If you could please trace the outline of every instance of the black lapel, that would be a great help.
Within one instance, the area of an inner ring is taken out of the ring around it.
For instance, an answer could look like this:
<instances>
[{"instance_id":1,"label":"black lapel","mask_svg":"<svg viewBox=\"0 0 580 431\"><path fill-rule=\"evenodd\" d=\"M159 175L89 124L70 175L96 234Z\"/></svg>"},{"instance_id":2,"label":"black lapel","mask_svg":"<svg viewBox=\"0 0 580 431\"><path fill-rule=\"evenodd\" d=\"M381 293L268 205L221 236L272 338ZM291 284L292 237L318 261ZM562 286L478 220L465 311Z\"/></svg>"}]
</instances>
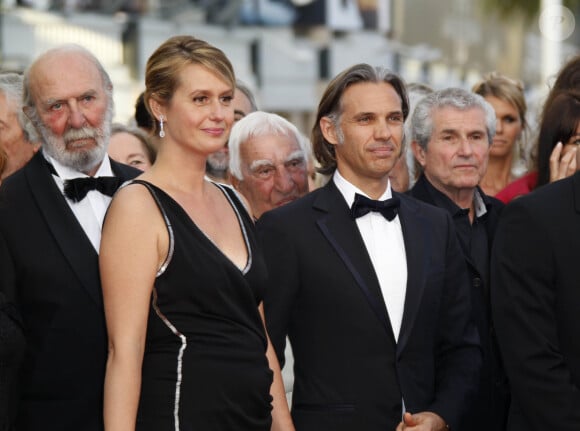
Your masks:
<instances>
[{"instance_id":1,"label":"black lapel","mask_svg":"<svg viewBox=\"0 0 580 431\"><path fill-rule=\"evenodd\" d=\"M419 178L409 194L415 198L426 203L436 206L438 206L435 202L428 188L433 186L428 186L428 181L423 173ZM477 274L480 276L479 272L470 256L469 250L465 249L465 245L460 240L459 242L469 270L471 274ZM492 235L490 235L489 230L490 223L486 222L486 229L488 232L488 238L492 238ZM491 240L490 242L490 250L491 248ZM454 216L451 214L452 218Z\"/></svg>"},{"instance_id":2,"label":"black lapel","mask_svg":"<svg viewBox=\"0 0 580 431\"><path fill-rule=\"evenodd\" d=\"M412 199L400 195L401 201L399 214L404 239L407 263L407 283L403 316L397 346L397 352L400 353L404 347L410 334L421 302L425 284L425 276L428 266L429 254L433 249L431 244L432 236L429 231L430 223L421 213L419 204Z\"/></svg>"},{"instance_id":3,"label":"black lapel","mask_svg":"<svg viewBox=\"0 0 580 431\"><path fill-rule=\"evenodd\" d=\"M37 203L39 210L45 219L48 227L67 261L83 286L91 297L101 307L102 301L98 263L98 254L70 209L66 200L54 182L49 170L47 163L40 150L25 168L25 174L33 196ZM140 173L137 170L111 161L113 171L124 179L129 179L133 173Z\"/></svg>"},{"instance_id":4,"label":"black lapel","mask_svg":"<svg viewBox=\"0 0 580 431\"><path fill-rule=\"evenodd\" d=\"M351 218L349 208L332 180L331 179L318 196L313 205L316 210L322 210L325 214L317 220L317 224L323 235L336 251L356 281L357 286L362 292L373 311L386 330L390 337L394 337L376 274L365 246L355 221Z\"/></svg>"},{"instance_id":5,"label":"black lapel","mask_svg":"<svg viewBox=\"0 0 580 431\"><path fill-rule=\"evenodd\" d=\"M115 161L109 158L112 170L115 175L125 181L132 179L139 175L143 173L143 172L137 169L132 167Z\"/></svg>"},{"instance_id":6,"label":"black lapel","mask_svg":"<svg viewBox=\"0 0 580 431\"><path fill-rule=\"evenodd\" d=\"M486 206L487 210L487 214L485 224L487 234L488 238L489 252L490 256L496 229L500 218L501 213L505 205L502 202L495 198L485 195L483 191L478 187L478 190Z\"/></svg>"},{"instance_id":7,"label":"black lapel","mask_svg":"<svg viewBox=\"0 0 580 431\"><path fill-rule=\"evenodd\" d=\"M435 206L435 203L432 198L427 188L427 181L425 175L422 173L415 183L411 190L405 193L419 200L430 204Z\"/></svg>"}]
</instances>

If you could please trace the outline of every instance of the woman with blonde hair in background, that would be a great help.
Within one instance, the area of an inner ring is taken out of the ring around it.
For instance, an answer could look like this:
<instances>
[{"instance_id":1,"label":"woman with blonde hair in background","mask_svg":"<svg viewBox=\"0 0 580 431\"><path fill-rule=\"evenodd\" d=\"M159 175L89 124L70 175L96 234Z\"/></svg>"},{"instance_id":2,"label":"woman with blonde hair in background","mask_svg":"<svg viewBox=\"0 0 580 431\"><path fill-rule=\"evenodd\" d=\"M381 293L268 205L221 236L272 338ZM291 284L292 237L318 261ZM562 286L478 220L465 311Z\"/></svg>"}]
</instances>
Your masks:
<instances>
[{"instance_id":1,"label":"woman with blonde hair in background","mask_svg":"<svg viewBox=\"0 0 580 431\"><path fill-rule=\"evenodd\" d=\"M205 179L206 157L225 145L234 119L232 102L235 86L234 70L222 51L191 36L177 36L166 40L149 58L146 69L145 104L154 118L156 131L160 137L156 161L149 170L117 193L112 202L103 229L100 258L101 273L109 342L109 353L105 383L104 417L106 431L149 430L228 430L245 431L294 430L288 408L278 362L265 329L262 299L266 286L266 271L263 258L256 246L253 223L233 190Z\"/></svg>"},{"instance_id":2,"label":"woman with blonde hair in background","mask_svg":"<svg viewBox=\"0 0 580 431\"><path fill-rule=\"evenodd\" d=\"M482 80L473 86L472 91L480 95L493 107L496 114L496 133L489 154L489 160L487 170L479 185L486 194L500 198L502 190L512 182L526 173L527 169L525 138L528 127L526 120L527 107L524 92L524 87L522 83L495 72L493 72L484 76Z\"/></svg>"}]
</instances>

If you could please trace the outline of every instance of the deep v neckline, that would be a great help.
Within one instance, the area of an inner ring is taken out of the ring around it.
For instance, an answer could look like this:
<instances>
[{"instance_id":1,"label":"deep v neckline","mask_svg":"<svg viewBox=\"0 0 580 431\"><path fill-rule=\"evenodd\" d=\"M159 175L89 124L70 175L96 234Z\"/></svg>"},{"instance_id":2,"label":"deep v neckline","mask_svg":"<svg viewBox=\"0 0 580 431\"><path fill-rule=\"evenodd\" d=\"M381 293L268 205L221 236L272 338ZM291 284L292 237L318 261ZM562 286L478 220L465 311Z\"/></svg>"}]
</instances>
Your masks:
<instances>
[{"instance_id":1,"label":"deep v neckline","mask_svg":"<svg viewBox=\"0 0 580 431\"><path fill-rule=\"evenodd\" d=\"M241 268L227 255L216 244L195 222L178 202L170 195L162 189L150 183L148 183L164 194L178 209L191 225L195 231L199 232L209 245L209 246L213 248L231 265L244 275L251 269L252 261L252 251L246 229L241 214L231 198L221 185L214 182L209 182L219 189L226 199L233 210L240 228L246 249L247 255L245 267Z\"/></svg>"}]
</instances>

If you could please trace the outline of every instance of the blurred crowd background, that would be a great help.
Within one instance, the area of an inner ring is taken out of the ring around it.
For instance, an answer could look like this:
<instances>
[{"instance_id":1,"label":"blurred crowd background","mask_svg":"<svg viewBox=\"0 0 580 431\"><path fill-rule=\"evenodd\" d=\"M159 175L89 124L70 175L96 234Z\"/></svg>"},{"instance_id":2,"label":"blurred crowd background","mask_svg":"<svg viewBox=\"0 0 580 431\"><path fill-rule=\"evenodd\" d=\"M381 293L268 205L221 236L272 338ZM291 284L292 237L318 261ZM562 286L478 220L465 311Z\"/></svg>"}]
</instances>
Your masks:
<instances>
[{"instance_id":1,"label":"blurred crowd background","mask_svg":"<svg viewBox=\"0 0 580 431\"><path fill-rule=\"evenodd\" d=\"M409 83L421 83L436 89L454 86L468 89L486 73L495 71L523 82L529 107L528 122L533 125L554 75L565 61L578 51L580 36L575 24L580 5L580 1L527 0L514 1L489 0L113 0L2 0L0 26L0 64L3 71L21 71L40 53L60 43L77 42L91 50L105 64L115 83L116 122L127 123L133 114L135 99L143 89L143 76L146 59L160 43L175 34L192 34L221 48L233 62L238 78L247 83L256 96L261 109L282 114L306 133L310 130L314 111L322 89L330 78L346 67L359 62L385 66L397 72Z\"/></svg>"}]
</instances>

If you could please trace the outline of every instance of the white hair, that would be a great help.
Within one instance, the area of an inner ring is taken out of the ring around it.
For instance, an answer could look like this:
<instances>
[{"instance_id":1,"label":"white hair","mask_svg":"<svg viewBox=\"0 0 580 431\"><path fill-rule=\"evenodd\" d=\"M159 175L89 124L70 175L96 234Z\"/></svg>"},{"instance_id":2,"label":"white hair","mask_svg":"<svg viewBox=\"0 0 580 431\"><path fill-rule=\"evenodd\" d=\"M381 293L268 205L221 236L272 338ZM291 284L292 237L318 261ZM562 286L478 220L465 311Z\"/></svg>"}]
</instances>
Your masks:
<instances>
[{"instance_id":1,"label":"white hair","mask_svg":"<svg viewBox=\"0 0 580 431\"><path fill-rule=\"evenodd\" d=\"M255 137L264 136L270 134L287 136L295 140L304 156L305 161L308 161L310 151L309 142L303 138L298 129L290 122L277 114L260 111L256 111L249 114L234 124L230 134L228 143L229 151L229 169L231 174L239 180L243 180L240 153L240 148L243 143Z\"/></svg>"},{"instance_id":2,"label":"white hair","mask_svg":"<svg viewBox=\"0 0 580 431\"><path fill-rule=\"evenodd\" d=\"M23 87L23 76L15 73L6 72L0 74L0 91L5 97L10 111L15 113L17 117L17 120L23 132L25 140L31 143L38 142L38 137L34 126L30 120L24 113L22 109Z\"/></svg>"},{"instance_id":3,"label":"white hair","mask_svg":"<svg viewBox=\"0 0 580 431\"><path fill-rule=\"evenodd\" d=\"M433 130L433 114L436 110L448 107L454 108L463 111L476 108L481 110L485 115L485 119L488 143L491 146L496 129L496 117L494 109L484 98L479 95L463 89L451 87L431 93L420 100L414 110L411 120L412 139L418 143L421 148L426 149L431 137Z\"/></svg>"}]
</instances>

